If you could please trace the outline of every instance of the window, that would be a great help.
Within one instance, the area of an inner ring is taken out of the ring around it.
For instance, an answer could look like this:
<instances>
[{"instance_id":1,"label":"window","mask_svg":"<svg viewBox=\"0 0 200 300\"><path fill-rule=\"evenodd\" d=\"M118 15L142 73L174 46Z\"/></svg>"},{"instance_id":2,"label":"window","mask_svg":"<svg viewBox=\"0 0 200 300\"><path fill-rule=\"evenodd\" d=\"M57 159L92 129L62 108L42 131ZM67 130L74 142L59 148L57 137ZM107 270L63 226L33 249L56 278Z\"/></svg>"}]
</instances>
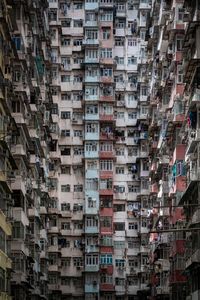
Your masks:
<instances>
[{"instance_id":1,"label":"window","mask_svg":"<svg viewBox=\"0 0 200 300\"><path fill-rule=\"evenodd\" d=\"M78 220L74 222L74 229L81 230L83 229L83 225L82 221L78 221Z\"/></svg>"},{"instance_id":2,"label":"window","mask_svg":"<svg viewBox=\"0 0 200 300\"><path fill-rule=\"evenodd\" d=\"M82 130L74 130L74 137L82 137L83 133L82 134Z\"/></svg>"},{"instance_id":3,"label":"window","mask_svg":"<svg viewBox=\"0 0 200 300\"><path fill-rule=\"evenodd\" d=\"M104 274L101 274L100 280L102 284L112 284L113 283L113 279L112 275L109 275L105 273L106 274L102 273Z\"/></svg>"},{"instance_id":4,"label":"window","mask_svg":"<svg viewBox=\"0 0 200 300\"><path fill-rule=\"evenodd\" d=\"M70 203L61 203L61 211L70 211Z\"/></svg>"},{"instance_id":5,"label":"window","mask_svg":"<svg viewBox=\"0 0 200 300\"><path fill-rule=\"evenodd\" d=\"M83 266L83 258L81 257L73 257L73 264L75 267L79 267Z\"/></svg>"},{"instance_id":6,"label":"window","mask_svg":"<svg viewBox=\"0 0 200 300\"><path fill-rule=\"evenodd\" d=\"M71 25L71 20L70 19L66 19L61 21L61 26L64 27L70 27Z\"/></svg>"},{"instance_id":7,"label":"window","mask_svg":"<svg viewBox=\"0 0 200 300\"><path fill-rule=\"evenodd\" d=\"M101 227L110 228L112 228L112 218L110 217L105 216L107 217L101 217L100 223Z\"/></svg>"},{"instance_id":8,"label":"window","mask_svg":"<svg viewBox=\"0 0 200 300\"><path fill-rule=\"evenodd\" d=\"M125 41L124 38L116 38L115 41L115 46L124 46Z\"/></svg>"},{"instance_id":9,"label":"window","mask_svg":"<svg viewBox=\"0 0 200 300\"><path fill-rule=\"evenodd\" d=\"M85 34L87 39L98 39L98 31L96 30L86 30Z\"/></svg>"},{"instance_id":10,"label":"window","mask_svg":"<svg viewBox=\"0 0 200 300\"><path fill-rule=\"evenodd\" d=\"M144 160L143 159L142 166L142 170L144 171L148 171L149 170L149 166L148 161Z\"/></svg>"},{"instance_id":11,"label":"window","mask_svg":"<svg viewBox=\"0 0 200 300\"><path fill-rule=\"evenodd\" d=\"M70 39L68 38L61 37L61 46L70 46Z\"/></svg>"},{"instance_id":12,"label":"window","mask_svg":"<svg viewBox=\"0 0 200 300\"><path fill-rule=\"evenodd\" d=\"M64 267L69 267L71 263L71 258L69 257L65 257L67 258L61 258L61 266Z\"/></svg>"},{"instance_id":13,"label":"window","mask_svg":"<svg viewBox=\"0 0 200 300\"><path fill-rule=\"evenodd\" d=\"M98 227L98 220L94 217L86 217L86 226L89 227Z\"/></svg>"},{"instance_id":14,"label":"window","mask_svg":"<svg viewBox=\"0 0 200 300\"><path fill-rule=\"evenodd\" d=\"M64 230L70 230L70 222L62 222L61 225L61 229Z\"/></svg>"},{"instance_id":15,"label":"window","mask_svg":"<svg viewBox=\"0 0 200 300\"><path fill-rule=\"evenodd\" d=\"M115 59L115 60L117 63L118 64L122 64L123 66L124 62L124 57L120 57L116 56ZM121 98L121 100L122 100L122 99Z\"/></svg>"},{"instance_id":16,"label":"window","mask_svg":"<svg viewBox=\"0 0 200 300\"><path fill-rule=\"evenodd\" d=\"M57 284L58 280L58 276L53 274L49 274L49 284Z\"/></svg>"},{"instance_id":17,"label":"window","mask_svg":"<svg viewBox=\"0 0 200 300\"><path fill-rule=\"evenodd\" d=\"M119 249L125 249L126 245L125 246L125 241L114 241L114 248Z\"/></svg>"},{"instance_id":18,"label":"window","mask_svg":"<svg viewBox=\"0 0 200 300\"><path fill-rule=\"evenodd\" d=\"M100 163L100 170L112 171L113 167L113 161L111 160L101 160Z\"/></svg>"},{"instance_id":19,"label":"window","mask_svg":"<svg viewBox=\"0 0 200 300\"><path fill-rule=\"evenodd\" d=\"M89 142L91 143L87 142L85 145L85 148L87 152L96 152L97 150L97 143L95 142Z\"/></svg>"},{"instance_id":20,"label":"window","mask_svg":"<svg viewBox=\"0 0 200 300\"><path fill-rule=\"evenodd\" d=\"M115 262L115 266L118 267L124 267L125 265L125 260L123 259L116 259Z\"/></svg>"},{"instance_id":21,"label":"window","mask_svg":"<svg viewBox=\"0 0 200 300\"><path fill-rule=\"evenodd\" d=\"M83 205L80 203L75 203L73 207L73 211L76 212L81 212L83 209Z\"/></svg>"},{"instance_id":22,"label":"window","mask_svg":"<svg viewBox=\"0 0 200 300\"><path fill-rule=\"evenodd\" d=\"M83 7L83 3L82 2L78 2L76 3L75 1L74 5L74 9L77 10L84 8Z\"/></svg>"},{"instance_id":23,"label":"window","mask_svg":"<svg viewBox=\"0 0 200 300\"><path fill-rule=\"evenodd\" d=\"M108 264L112 265L113 257L112 259L112 254L103 254L101 255L100 256L100 263L103 264Z\"/></svg>"},{"instance_id":24,"label":"window","mask_svg":"<svg viewBox=\"0 0 200 300\"><path fill-rule=\"evenodd\" d=\"M127 279L128 285L131 286L137 286L138 284L138 276L136 275L132 275L134 276L129 276Z\"/></svg>"},{"instance_id":25,"label":"window","mask_svg":"<svg viewBox=\"0 0 200 300\"><path fill-rule=\"evenodd\" d=\"M98 190L98 181L96 179L90 178L86 180L86 188L89 190L94 191Z\"/></svg>"},{"instance_id":26,"label":"window","mask_svg":"<svg viewBox=\"0 0 200 300\"><path fill-rule=\"evenodd\" d=\"M103 39L106 40L110 39L111 35L111 31L110 27L106 28L108 27L105 27L102 29L103 33Z\"/></svg>"},{"instance_id":27,"label":"window","mask_svg":"<svg viewBox=\"0 0 200 300\"><path fill-rule=\"evenodd\" d=\"M124 156L125 151L124 147L120 147L116 149L116 156Z\"/></svg>"},{"instance_id":28,"label":"window","mask_svg":"<svg viewBox=\"0 0 200 300\"><path fill-rule=\"evenodd\" d=\"M97 59L98 57L98 50L90 49L86 49L86 55L85 53L86 58L91 59Z\"/></svg>"},{"instance_id":29,"label":"window","mask_svg":"<svg viewBox=\"0 0 200 300\"><path fill-rule=\"evenodd\" d=\"M72 280L68 277L61 277L61 285L68 286L70 286L70 281Z\"/></svg>"},{"instance_id":30,"label":"window","mask_svg":"<svg viewBox=\"0 0 200 300\"><path fill-rule=\"evenodd\" d=\"M112 143L104 142L105 143L100 143L100 151L107 152L112 152L113 150L113 144Z\"/></svg>"},{"instance_id":31,"label":"window","mask_svg":"<svg viewBox=\"0 0 200 300\"><path fill-rule=\"evenodd\" d=\"M84 27L83 26L83 21L81 20L74 20L74 28Z\"/></svg>"},{"instance_id":32,"label":"window","mask_svg":"<svg viewBox=\"0 0 200 300\"><path fill-rule=\"evenodd\" d=\"M70 185L68 184L66 185L61 185L61 192L70 192Z\"/></svg>"},{"instance_id":33,"label":"window","mask_svg":"<svg viewBox=\"0 0 200 300\"><path fill-rule=\"evenodd\" d=\"M129 267L131 267L138 268L139 264L138 258L136 257L129 259L128 262Z\"/></svg>"},{"instance_id":34,"label":"window","mask_svg":"<svg viewBox=\"0 0 200 300\"><path fill-rule=\"evenodd\" d=\"M70 119L71 117L71 112L69 111L62 111L61 114L61 119Z\"/></svg>"},{"instance_id":35,"label":"window","mask_svg":"<svg viewBox=\"0 0 200 300\"><path fill-rule=\"evenodd\" d=\"M86 132L89 133L97 133L98 131L98 124L94 123L87 123L86 126Z\"/></svg>"},{"instance_id":36,"label":"window","mask_svg":"<svg viewBox=\"0 0 200 300\"><path fill-rule=\"evenodd\" d=\"M125 223L114 223L114 227L115 231L124 231L125 229Z\"/></svg>"},{"instance_id":37,"label":"window","mask_svg":"<svg viewBox=\"0 0 200 300\"><path fill-rule=\"evenodd\" d=\"M86 105L86 114L98 114L98 106L96 105Z\"/></svg>"},{"instance_id":38,"label":"window","mask_svg":"<svg viewBox=\"0 0 200 300\"><path fill-rule=\"evenodd\" d=\"M182 51L183 41L184 37L182 36L177 36L176 39L176 50L178 51Z\"/></svg>"},{"instance_id":39,"label":"window","mask_svg":"<svg viewBox=\"0 0 200 300\"><path fill-rule=\"evenodd\" d=\"M84 154L84 150L82 146L78 147L75 147L74 149L74 153L75 157L77 154L79 156Z\"/></svg>"},{"instance_id":40,"label":"window","mask_svg":"<svg viewBox=\"0 0 200 300\"><path fill-rule=\"evenodd\" d=\"M88 161L87 164L87 168L90 170L94 170L95 169L96 171L97 167L97 164L98 166L97 161Z\"/></svg>"},{"instance_id":41,"label":"window","mask_svg":"<svg viewBox=\"0 0 200 300\"><path fill-rule=\"evenodd\" d=\"M124 193L125 191L125 187L121 185L115 185L114 188L114 193Z\"/></svg>"},{"instance_id":42,"label":"window","mask_svg":"<svg viewBox=\"0 0 200 300\"><path fill-rule=\"evenodd\" d=\"M94 198L88 197L88 207L91 208L96 208L96 199Z\"/></svg>"},{"instance_id":43,"label":"window","mask_svg":"<svg viewBox=\"0 0 200 300\"><path fill-rule=\"evenodd\" d=\"M86 265L98 265L99 262L98 255L94 254L95 255L87 255L86 258Z\"/></svg>"},{"instance_id":44,"label":"window","mask_svg":"<svg viewBox=\"0 0 200 300\"><path fill-rule=\"evenodd\" d=\"M137 40L135 39L128 39L128 46L131 46L134 47L132 46L136 47L137 45Z\"/></svg>"},{"instance_id":45,"label":"window","mask_svg":"<svg viewBox=\"0 0 200 300\"><path fill-rule=\"evenodd\" d=\"M61 147L61 155L70 156L71 154L71 148L66 147L62 146L64 147Z\"/></svg>"},{"instance_id":46,"label":"window","mask_svg":"<svg viewBox=\"0 0 200 300\"><path fill-rule=\"evenodd\" d=\"M128 192L131 193L139 193L140 189L140 187L136 185L132 184L133 185L128 185Z\"/></svg>"},{"instance_id":47,"label":"window","mask_svg":"<svg viewBox=\"0 0 200 300\"><path fill-rule=\"evenodd\" d=\"M70 130L61 130L61 136L64 137L70 137Z\"/></svg>"},{"instance_id":48,"label":"window","mask_svg":"<svg viewBox=\"0 0 200 300\"><path fill-rule=\"evenodd\" d=\"M110 178L108 179L100 179L100 189L102 190L103 189L107 190L111 190L113 185L112 179Z\"/></svg>"},{"instance_id":49,"label":"window","mask_svg":"<svg viewBox=\"0 0 200 300\"><path fill-rule=\"evenodd\" d=\"M125 28L126 26L126 22L124 20L120 19L119 19L116 25L116 28L121 29Z\"/></svg>"},{"instance_id":50,"label":"window","mask_svg":"<svg viewBox=\"0 0 200 300\"><path fill-rule=\"evenodd\" d=\"M115 171L117 175L118 174L124 174L124 167L116 167Z\"/></svg>"},{"instance_id":51,"label":"window","mask_svg":"<svg viewBox=\"0 0 200 300\"><path fill-rule=\"evenodd\" d=\"M65 93L61 94L61 100L63 101L67 101L71 100L71 94L69 93Z\"/></svg>"},{"instance_id":52,"label":"window","mask_svg":"<svg viewBox=\"0 0 200 300\"><path fill-rule=\"evenodd\" d=\"M137 58L133 56L132 57L128 57L128 65L132 65L137 63Z\"/></svg>"},{"instance_id":53,"label":"window","mask_svg":"<svg viewBox=\"0 0 200 300\"><path fill-rule=\"evenodd\" d=\"M100 15L100 21L104 21L107 22L108 20L108 22L113 20L113 12L111 11L105 11L101 14Z\"/></svg>"},{"instance_id":54,"label":"window","mask_svg":"<svg viewBox=\"0 0 200 300\"><path fill-rule=\"evenodd\" d=\"M100 54L101 58L112 58L112 49L108 48L105 48L101 49L101 50Z\"/></svg>"},{"instance_id":55,"label":"window","mask_svg":"<svg viewBox=\"0 0 200 300\"><path fill-rule=\"evenodd\" d=\"M12 230L12 237L18 239L18 238L20 239L24 239L25 231L25 229L22 223L20 222L14 222ZM4 238L3 237L4 232L0 232L0 244L1 242L0 246L2 246L3 248L3 241L4 239L4 243L5 242L5 235ZM4 244L4 248L5 246L5 244ZM1 250L3 250L2 247Z\"/></svg>"},{"instance_id":56,"label":"window","mask_svg":"<svg viewBox=\"0 0 200 300\"><path fill-rule=\"evenodd\" d=\"M114 211L117 212L125 211L125 204L114 204Z\"/></svg>"},{"instance_id":57,"label":"window","mask_svg":"<svg viewBox=\"0 0 200 300\"><path fill-rule=\"evenodd\" d=\"M100 75L105 77L112 76L113 72L112 69L105 68L107 69L104 68L100 70L102 71L100 72L101 74Z\"/></svg>"},{"instance_id":58,"label":"window","mask_svg":"<svg viewBox=\"0 0 200 300\"><path fill-rule=\"evenodd\" d=\"M136 222L130 222L128 225L128 229L131 230L137 230L138 228L138 223Z\"/></svg>"},{"instance_id":59,"label":"window","mask_svg":"<svg viewBox=\"0 0 200 300\"><path fill-rule=\"evenodd\" d=\"M83 185L77 184L79 185L74 185L74 192L83 192Z\"/></svg>"},{"instance_id":60,"label":"window","mask_svg":"<svg viewBox=\"0 0 200 300\"><path fill-rule=\"evenodd\" d=\"M86 22L89 21L89 22L92 21L97 21L97 17L95 13L91 12L88 12L87 10L85 17Z\"/></svg>"},{"instance_id":61,"label":"window","mask_svg":"<svg viewBox=\"0 0 200 300\"><path fill-rule=\"evenodd\" d=\"M182 65L178 65L177 68L177 83L179 84L183 83L183 74L184 74Z\"/></svg>"},{"instance_id":62,"label":"window","mask_svg":"<svg viewBox=\"0 0 200 300\"><path fill-rule=\"evenodd\" d=\"M131 119L136 119L137 117L137 112L135 111L131 112L128 113L128 118Z\"/></svg>"},{"instance_id":63,"label":"window","mask_svg":"<svg viewBox=\"0 0 200 300\"><path fill-rule=\"evenodd\" d=\"M103 235L100 241L101 245L104 246L112 246L113 244L112 236Z\"/></svg>"},{"instance_id":64,"label":"window","mask_svg":"<svg viewBox=\"0 0 200 300\"><path fill-rule=\"evenodd\" d=\"M125 114L123 113L125 112L118 111L117 114L117 119L124 119Z\"/></svg>"},{"instance_id":65,"label":"window","mask_svg":"<svg viewBox=\"0 0 200 300\"><path fill-rule=\"evenodd\" d=\"M131 237L133 238L128 238L128 248L132 249L135 248L139 248L140 246L140 238L136 237Z\"/></svg>"},{"instance_id":66,"label":"window","mask_svg":"<svg viewBox=\"0 0 200 300\"><path fill-rule=\"evenodd\" d=\"M125 284L125 279L123 278L115 278L115 284L120 286L124 286Z\"/></svg>"}]
</instances>

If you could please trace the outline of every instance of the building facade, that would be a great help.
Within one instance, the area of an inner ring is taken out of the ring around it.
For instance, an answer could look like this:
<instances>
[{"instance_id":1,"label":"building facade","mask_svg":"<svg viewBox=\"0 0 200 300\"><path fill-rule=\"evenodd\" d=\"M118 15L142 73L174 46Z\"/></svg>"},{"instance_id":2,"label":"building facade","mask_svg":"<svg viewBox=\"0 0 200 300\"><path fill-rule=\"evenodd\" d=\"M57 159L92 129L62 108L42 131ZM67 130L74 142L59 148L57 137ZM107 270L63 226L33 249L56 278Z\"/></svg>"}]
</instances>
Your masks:
<instances>
[{"instance_id":1,"label":"building facade","mask_svg":"<svg viewBox=\"0 0 200 300\"><path fill-rule=\"evenodd\" d=\"M0 36L1 44L0 48L1 104L1 129L0 134L1 156L1 179L0 230L1 234L0 271L0 299L47 299L48 293L47 287L48 273L47 263L48 259L47 252L48 239L47 234L48 223L47 212L50 201L49 180L49 143L51 139L51 133L49 123L51 98L50 83L51 76L50 67L50 38L48 34L48 18L47 11L48 5L47 1L14 1L0 0Z\"/></svg>"},{"instance_id":2,"label":"building facade","mask_svg":"<svg viewBox=\"0 0 200 300\"><path fill-rule=\"evenodd\" d=\"M200 50L200 5L198 0L72 0L26 1L0 0L0 191L0 300L42 300L83 300L147 300L199 300L199 296L199 120L200 78L199 74Z\"/></svg>"},{"instance_id":3,"label":"building facade","mask_svg":"<svg viewBox=\"0 0 200 300\"><path fill-rule=\"evenodd\" d=\"M149 20L148 47L150 94L150 121L149 125L150 145L150 172L151 192L149 202L153 208L151 213L150 248L149 266L151 271L150 283L151 291L151 299L199 299L199 258L198 254L199 226L198 212L199 208L198 191L199 180L198 175L198 115L199 87L199 44L198 40L199 32L199 1L187 1L175 0L173 1L153 1Z\"/></svg>"},{"instance_id":4,"label":"building facade","mask_svg":"<svg viewBox=\"0 0 200 300\"><path fill-rule=\"evenodd\" d=\"M148 178L148 124L147 120L148 110L147 100L148 96L148 88L145 82L146 62L146 22L151 7L148 1L53 1L49 2L49 22L51 37L51 44L53 108L51 112L53 120L52 126L55 130L50 156L54 161L52 179L52 196L54 201L48 231L49 237L55 245L50 248L49 285L50 299L126 299L136 299L139 293L143 296L148 288L148 273L146 269L146 263L148 256L148 228L147 197L149 193Z\"/></svg>"}]
</instances>

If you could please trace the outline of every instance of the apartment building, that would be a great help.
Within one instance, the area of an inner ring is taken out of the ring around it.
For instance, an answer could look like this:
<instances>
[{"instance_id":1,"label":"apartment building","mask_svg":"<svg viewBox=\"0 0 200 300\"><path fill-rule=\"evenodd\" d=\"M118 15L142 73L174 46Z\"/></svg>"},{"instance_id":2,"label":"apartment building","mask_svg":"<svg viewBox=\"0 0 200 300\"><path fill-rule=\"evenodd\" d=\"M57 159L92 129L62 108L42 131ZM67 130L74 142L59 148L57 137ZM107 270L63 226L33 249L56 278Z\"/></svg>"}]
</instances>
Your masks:
<instances>
[{"instance_id":1,"label":"apartment building","mask_svg":"<svg viewBox=\"0 0 200 300\"><path fill-rule=\"evenodd\" d=\"M200 7L198 0L126 0L76 0L22 1L0 0L0 74L1 78L0 93L0 158L1 162L0 179L1 194L0 201L0 299L62 300L66 299L107 300L139 300L148 299L195 300L199 298L199 165L199 56Z\"/></svg>"},{"instance_id":2,"label":"apartment building","mask_svg":"<svg viewBox=\"0 0 200 300\"><path fill-rule=\"evenodd\" d=\"M51 184L51 192L52 206L49 210L49 223L48 234L50 243L49 248L49 285L50 299L123 299L137 299L138 295L144 298L148 290L148 274L146 267L148 256L148 204L147 197L149 193L148 176L148 103L148 88L145 82L146 62L146 23L151 6L149 1L116 1L108 0L64 1L50 0L49 5L49 22L51 37L52 84L53 106L51 110L52 118L51 128L54 132L50 149L50 157L52 161Z\"/></svg>"},{"instance_id":3,"label":"apartment building","mask_svg":"<svg viewBox=\"0 0 200 300\"><path fill-rule=\"evenodd\" d=\"M49 123L50 119L50 105L52 100L50 86L50 39L48 35L48 18L47 11L48 5L47 1L18 1L0 0L0 71L1 77L0 94L1 102L0 107L1 129L0 136L1 160L0 183L1 187L0 218L1 245L0 256L0 299L47 299L48 294L47 285L48 260L47 251L48 239L47 234L48 222L47 213L50 200L49 181L49 156L48 151L51 134Z\"/></svg>"},{"instance_id":4,"label":"apartment building","mask_svg":"<svg viewBox=\"0 0 200 300\"><path fill-rule=\"evenodd\" d=\"M200 22L199 16L199 1L175 0L173 1L153 1L149 21L148 48L149 77L150 87L150 111L151 117L149 126L150 146L150 177L151 185L150 202L153 208L151 214L150 253L150 267L151 273L150 282L152 299L199 299L199 256L198 251L199 235L198 224L199 202L198 198L199 180L198 134L199 122L198 105L199 97L199 43L198 39Z\"/></svg>"}]
</instances>

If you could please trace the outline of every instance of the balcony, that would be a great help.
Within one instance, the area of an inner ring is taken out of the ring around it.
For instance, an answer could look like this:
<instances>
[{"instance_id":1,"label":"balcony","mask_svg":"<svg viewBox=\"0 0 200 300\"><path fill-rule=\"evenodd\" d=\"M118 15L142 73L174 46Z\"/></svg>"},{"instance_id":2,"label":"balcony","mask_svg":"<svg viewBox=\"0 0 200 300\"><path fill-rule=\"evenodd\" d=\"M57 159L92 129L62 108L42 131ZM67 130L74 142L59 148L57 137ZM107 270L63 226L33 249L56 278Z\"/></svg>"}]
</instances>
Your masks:
<instances>
[{"instance_id":1,"label":"balcony","mask_svg":"<svg viewBox=\"0 0 200 300\"><path fill-rule=\"evenodd\" d=\"M98 156L98 151L86 151L85 149L85 158L97 158Z\"/></svg>"},{"instance_id":2,"label":"balcony","mask_svg":"<svg viewBox=\"0 0 200 300\"><path fill-rule=\"evenodd\" d=\"M85 132L85 140L91 140L89 141L95 140L99 140L99 132Z\"/></svg>"},{"instance_id":3,"label":"balcony","mask_svg":"<svg viewBox=\"0 0 200 300\"><path fill-rule=\"evenodd\" d=\"M85 233L88 234L96 234L100 231L99 230L98 226L85 226Z\"/></svg>"},{"instance_id":4,"label":"balcony","mask_svg":"<svg viewBox=\"0 0 200 300\"><path fill-rule=\"evenodd\" d=\"M105 130L102 129L101 133L100 134L100 140L105 140L109 141L114 139L114 136L112 131L107 133L106 134Z\"/></svg>"},{"instance_id":5,"label":"balcony","mask_svg":"<svg viewBox=\"0 0 200 300\"><path fill-rule=\"evenodd\" d=\"M86 75L84 79L85 83L89 83L87 82L92 83L98 83L99 81L99 76L90 76Z\"/></svg>"},{"instance_id":6,"label":"balcony","mask_svg":"<svg viewBox=\"0 0 200 300\"><path fill-rule=\"evenodd\" d=\"M98 46L99 44L99 39L93 39L85 38L87 39L83 40L83 46Z\"/></svg>"},{"instance_id":7,"label":"balcony","mask_svg":"<svg viewBox=\"0 0 200 300\"><path fill-rule=\"evenodd\" d=\"M89 246L85 246L85 252L88 253L95 252L99 252L99 246L97 245L87 245Z\"/></svg>"},{"instance_id":8,"label":"balcony","mask_svg":"<svg viewBox=\"0 0 200 300\"><path fill-rule=\"evenodd\" d=\"M98 94L94 95L91 95L86 92L85 95L84 99L85 97L85 101L98 101L99 97L99 95Z\"/></svg>"},{"instance_id":9,"label":"balcony","mask_svg":"<svg viewBox=\"0 0 200 300\"><path fill-rule=\"evenodd\" d=\"M85 209L85 213L89 215L97 215L98 213L98 207L87 207L86 205Z\"/></svg>"},{"instance_id":10,"label":"balcony","mask_svg":"<svg viewBox=\"0 0 200 300\"><path fill-rule=\"evenodd\" d=\"M111 292L115 290L115 286L113 284L103 283L105 284L100 284L100 290L103 291L110 291Z\"/></svg>"},{"instance_id":11,"label":"balcony","mask_svg":"<svg viewBox=\"0 0 200 300\"><path fill-rule=\"evenodd\" d=\"M85 6L85 10L88 11L94 10L94 11L98 10L99 6L99 3L98 2L88 3L86 1Z\"/></svg>"},{"instance_id":12,"label":"balcony","mask_svg":"<svg viewBox=\"0 0 200 300\"><path fill-rule=\"evenodd\" d=\"M93 121L97 120L95 121L99 120L99 115L97 112L96 114L86 113L85 116L85 120L88 121L93 120L91 121L95 120Z\"/></svg>"},{"instance_id":13,"label":"balcony","mask_svg":"<svg viewBox=\"0 0 200 300\"><path fill-rule=\"evenodd\" d=\"M85 293L98 293L99 291L99 283L98 285L97 281L94 280L93 283L89 284L85 284Z\"/></svg>"},{"instance_id":14,"label":"balcony","mask_svg":"<svg viewBox=\"0 0 200 300\"><path fill-rule=\"evenodd\" d=\"M99 6L102 7L109 8L113 8L113 0L107 1L108 0L104 1L106 0L100 0Z\"/></svg>"},{"instance_id":15,"label":"balcony","mask_svg":"<svg viewBox=\"0 0 200 300\"><path fill-rule=\"evenodd\" d=\"M114 121L115 119L114 120L114 115L112 114L100 114L99 118L101 122L102 121L107 121L105 122L110 121Z\"/></svg>"},{"instance_id":16,"label":"balcony","mask_svg":"<svg viewBox=\"0 0 200 300\"><path fill-rule=\"evenodd\" d=\"M186 153L187 155L193 153L195 147L198 141L199 143L200 139L200 130L199 128L197 129L191 129L188 133L188 146L186 150Z\"/></svg>"},{"instance_id":17,"label":"balcony","mask_svg":"<svg viewBox=\"0 0 200 300\"><path fill-rule=\"evenodd\" d=\"M93 58L87 57L86 55L84 62L84 63L88 64L95 63L93 64L98 64L99 62L99 57Z\"/></svg>"},{"instance_id":18,"label":"balcony","mask_svg":"<svg viewBox=\"0 0 200 300\"><path fill-rule=\"evenodd\" d=\"M106 158L114 158L114 152L112 151L99 151L99 156L101 159Z\"/></svg>"},{"instance_id":19,"label":"balcony","mask_svg":"<svg viewBox=\"0 0 200 300\"><path fill-rule=\"evenodd\" d=\"M99 265L98 264L96 265L85 265L85 272L98 272L99 270Z\"/></svg>"},{"instance_id":20,"label":"balcony","mask_svg":"<svg viewBox=\"0 0 200 300\"><path fill-rule=\"evenodd\" d=\"M141 0L139 6L139 10L147 10L145 9L150 10L151 9L151 5L149 0Z\"/></svg>"},{"instance_id":21,"label":"balcony","mask_svg":"<svg viewBox=\"0 0 200 300\"><path fill-rule=\"evenodd\" d=\"M173 164L178 160L184 160L185 157L186 145L181 144L177 144L179 145L176 145L173 155Z\"/></svg>"},{"instance_id":22,"label":"balcony","mask_svg":"<svg viewBox=\"0 0 200 300\"><path fill-rule=\"evenodd\" d=\"M85 21L83 26L86 27L92 27L93 28L98 27L98 21L96 20L87 20ZM92 4L91 2L90 4Z\"/></svg>"}]
</instances>

